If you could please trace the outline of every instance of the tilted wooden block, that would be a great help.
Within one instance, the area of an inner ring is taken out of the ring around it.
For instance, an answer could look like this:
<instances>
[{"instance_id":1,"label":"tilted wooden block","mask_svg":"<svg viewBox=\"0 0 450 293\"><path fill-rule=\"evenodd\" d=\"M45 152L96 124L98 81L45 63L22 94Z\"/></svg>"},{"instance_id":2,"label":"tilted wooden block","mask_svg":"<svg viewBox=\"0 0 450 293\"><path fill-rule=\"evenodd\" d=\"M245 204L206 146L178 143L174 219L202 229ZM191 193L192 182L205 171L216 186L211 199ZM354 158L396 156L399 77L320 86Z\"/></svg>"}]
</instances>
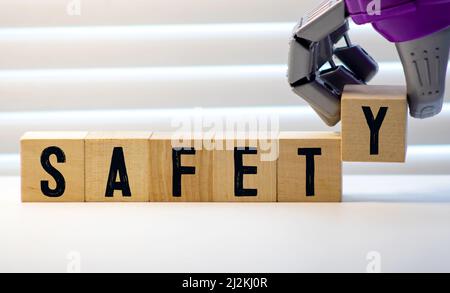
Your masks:
<instances>
[{"instance_id":1,"label":"tilted wooden block","mask_svg":"<svg viewBox=\"0 0 450 293\"><path fill-rule=\"evenodd\" d=\"M390 86L349 85L345 87L342 99L342 107L341 111L342 123L342 157L343 161L371 162L404 162L406 157L407 105L406 89L404 87Z\"/></svg>"},{"instance_id":2,"label":"tilted wooden block","mask_svg":"<svg viewBox=\"0 0 450 293\"><path fill-rule=\"evenodd\" d=\"M271 156L269 151L278 151L278 144L276 140L268 140L256 137L251 137L250 140L238 139L215 140L216 147L222 148L214 150L213 179L214 184L213 199L216 202L275 202L277 193L276 178L276 160L277 156ZM262 147L263 143L268 145ZM267 151L262 150L267 147Z\"/></svg>"},{"instance_id":3,"label":"tilted wooden block","mask_svg":"<svg viewBox=\"0 0 450 293\"><path fill-rule=\"evenodd\" d=\"M86 201L102 202L105 201L138 201L140 202L149 201L149 169L150 165L149 154L149 139L152 132L92 132L87 135L85 142L85 162L86 178L85 183Z\"/></svg>"},{"instance_id":4,"label":"tilted wooden block","mask_svg":"<svg viewBox=\"0 0 450 293\"><path fill-rule=\"evenodd\" d=\"M190 138L172 142L173 135L170 133L153 133L150 139L150 201L159 202L205 202L212 201L213 182L212 178L213 152L203 149L201 139Z\"/></svg>"},{"instance_id":5,"label":"tilted wooden block","mask_svg":"<svg viewBox=\"0 0 450 293\"><path fill-rule=\"evenodd\" d=\"M84 142L87 132L31 132L23 135L21 139L21 194L23 202L81 202L85 201L84 190Z\"/></svg>"},{"instance_id":6,"label":"tilted wooden block","mask_svg":"<svg viewBox=\"0 0 450 293\"><path fill-rule=\"evenodd\" d=\"M314 133L300 132L285 132L280 134L279 145L280 151L278 162L278 202L340 202L342 195L342 172L341 149L341 136L337 133L318 132Z\"/></svg>"}]
</instances>

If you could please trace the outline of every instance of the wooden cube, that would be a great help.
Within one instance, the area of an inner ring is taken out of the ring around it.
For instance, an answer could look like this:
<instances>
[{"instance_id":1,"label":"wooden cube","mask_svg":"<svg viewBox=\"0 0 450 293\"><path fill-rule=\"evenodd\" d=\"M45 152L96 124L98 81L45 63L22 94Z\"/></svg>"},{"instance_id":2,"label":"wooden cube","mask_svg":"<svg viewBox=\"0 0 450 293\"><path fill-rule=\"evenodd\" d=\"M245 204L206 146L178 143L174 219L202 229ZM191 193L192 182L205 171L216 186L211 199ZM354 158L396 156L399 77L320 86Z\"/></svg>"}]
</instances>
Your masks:
<instances>
[{"instance_id":1,"label":"wooden cube","mask_svg":"<svg viewBox=\"0 0 450 293\"><path fill-rule=\"evenodd\" d=\"M123 202L127 201L142 202L149 201L149 169L150 165L149 156L149 139L152 132L90 132L87 136L85 142L85 165L86 179L85 183L86 193L86 201L93 202Z\"/></svg>"},{"instance_id":2,"label":"wooden cube","mask_svg":"<svg viewBox=\"0 0 450 293\"><path fill-rule=\"evenodd\" d=\"M340 202L342 197L342 173L341 150L341 136L337 133L318 132L314 133L302 132L282 132L279 137L279 156L277 170L278 168L278 194L277 198L279 202Z\"/></svg>"},{"instance_id":3,"label":"wooden cube","mask_svg":"<svg viewBox=\"0 0 450 293\"><path fill-rule=\"evenodd\" d=\"M277 188L277 177L276 162L277 156L268 156L268 152L264 151L262 147L262 141L270 147L271 151L276 150L278 153L278 143L276 139L268 139L253 136L246 139L241 138L217 140L215 142L217 148L214 152L214 159L213 182L214 186L213 195L214 202L276 202Z\"/></svg>"},{"instance_id":4,"label":"wooden cube","mask_svg":"<svg viewBox=\"0 0 450 293\"><path fill-rule=\"evenodd\" d=\"M85 200L84 191L84 142L87 132L30 132L23 135L21 139L21 196L23 202L82 202Z\"/></svg>"},{"instance_id":5,"label":"wooden cube","mask_svg":"<svg viewBox=\"0 0 450 293\"><path fill-rule=\"evenodd\" d=\"M407 123L407 97L405 87L393 86L350 85L345 87L342 99L342 107L341 111L342 123L342 161L373 162L405 162L407 145L406 141Z\"/></svg>"},{"instance_id":6,"label":"wooden cube","mask_svg":"<svg viewBox=\"0 0 450 293\"><path fill-rule=\"evenodd\" d=\"M203 149L202 139L190 134L180 135L185 138L181 140L175 139L174 133L153 133L150 139L150 201L157 202L207 202L212 201L212 192L213 188L212 177L213 152Z\"/></svg>"}]
</instances>

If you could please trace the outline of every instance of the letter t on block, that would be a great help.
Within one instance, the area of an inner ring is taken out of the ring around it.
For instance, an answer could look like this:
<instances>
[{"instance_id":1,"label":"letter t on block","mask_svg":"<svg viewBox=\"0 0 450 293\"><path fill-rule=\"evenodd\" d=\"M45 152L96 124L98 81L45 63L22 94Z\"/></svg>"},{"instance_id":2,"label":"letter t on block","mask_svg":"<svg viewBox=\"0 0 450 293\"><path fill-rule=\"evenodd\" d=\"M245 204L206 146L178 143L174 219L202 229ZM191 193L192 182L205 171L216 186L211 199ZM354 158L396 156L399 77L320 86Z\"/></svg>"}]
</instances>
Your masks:
<instances>
[{"instance_id":1,"label":"letter t on block","mask_svg":"<svg viewBox=\"0 0 450 293\"><path fill-rule=\"evenodd\" d=\"M358 85L349 85L345 87L342 99L342 107L341 111L342 123L342 157L343 161L363 162L405 162L407 145L406 142L407 118L407 103L406 88L397 86L380 86Z\"/></svg>"},{"instance_id":2,"label":"letter t on block","mask_svg":"<svg viewBox=\"0 0 450 293\"><path fill-rule=\"evenodd\" d=\"M340 135L336 133L320 132L282 132L279 137L279 158L277 163L278 189L278 196L277 200L280 202L340 202L342 193L342 173L341 150L341 139Z\"/></svg>"}]
</instances>

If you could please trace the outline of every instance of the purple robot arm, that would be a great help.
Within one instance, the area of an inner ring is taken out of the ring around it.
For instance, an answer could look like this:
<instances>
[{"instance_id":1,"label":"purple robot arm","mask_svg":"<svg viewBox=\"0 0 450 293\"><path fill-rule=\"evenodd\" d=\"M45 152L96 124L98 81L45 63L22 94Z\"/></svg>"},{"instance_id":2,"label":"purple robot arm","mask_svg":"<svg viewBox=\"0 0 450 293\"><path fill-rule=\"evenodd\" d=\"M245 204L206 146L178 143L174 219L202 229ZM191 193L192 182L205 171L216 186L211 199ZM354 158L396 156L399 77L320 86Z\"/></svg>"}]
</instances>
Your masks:
<instances>
[{"instance_id":1,"label":"purple robot arm","mask_svg":"<svg viewBox=\"0 0 450 293\"><path fill-rule=\"evenodd\" d=\"M396 45L403 66L407 84L409 106L411 115L417 118L428 118L441 112L444 98L445 82L450 44L450 0L333 0L323 2L317 9L304 17L294 29L289 58L288 78L294 92L303 97L328 125L335 125L340 119L340 97L345 84L360 84L368 82L376 73L378 68L375 61L360 47L351 43L347 34L348 28L347 18L351 17L356 24L371 23L376 31ZM333 48L341 38L345 38L347 47ZM336 66L333 61L333 55L342 61L343 66ZM326 62L331 63L331 69L321 69Z\"/></svg>"}]
</instances>

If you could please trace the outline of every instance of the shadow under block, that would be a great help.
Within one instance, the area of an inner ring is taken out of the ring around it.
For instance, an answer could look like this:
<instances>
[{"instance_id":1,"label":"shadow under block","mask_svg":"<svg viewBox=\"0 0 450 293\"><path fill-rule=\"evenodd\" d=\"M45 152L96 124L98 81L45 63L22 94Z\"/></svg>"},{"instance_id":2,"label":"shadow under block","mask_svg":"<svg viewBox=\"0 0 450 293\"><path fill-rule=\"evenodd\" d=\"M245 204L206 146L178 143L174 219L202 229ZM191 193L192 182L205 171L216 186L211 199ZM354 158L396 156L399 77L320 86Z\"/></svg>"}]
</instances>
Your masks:
<instances>
[{"instance_id":1,"label":"shadow under block","mask_svg":"<svg viewBox=\"0 0 450 293\"><path fill-rule=\"evenodd\" d=\"M214 150L214 158L213 181L214 182L213 201L218 202L276 202L277 196L277 180L276 157L270 159L267 152L263 151L259 140L217 140L215 142L216 146L221 145L223 150ZM278 148L277 140L269 141L272 147Z\"/></svg>"},{"instance_id":2,"label":"shadow under block","mask_svg":"<svg viewBox=\"0 0 450 293\"><path fill-rule=\"evenodd\" d=\"M84 142L87 132L30 132L24 134L21 139L21 196L23 202L81 202L85 201L84 190Z\"/></svg>"},{"instance_id":3,"label":"shadow under block","mask_svg":"<svg viewBox=\"0 0 450 293\"><path fill-rule=\"evenodd\" d=\"M278 170L277 174L278 178L278 193L277 200L280 202L340 202L342 197L342 172L341 149L341 137L339 133L316 132L285 132L280 134L279 141L279 149Z\"/></svg>"},{"instance_id":4,"label":"shadow under block","mask_svg":"<svg viewBox=\"0 0 450 293\"><path fill-rule=\"evenodd\" d=\"M212 202L213 184L212 178L213 158L213 152L203 149L201 140L189 139L181 142L172 143L172 133L153 133L150 139L150 201L157 202Z\"/></svg>"},{"instance_id":5,"label":"shadow under block","mask_svg":"<svg viewBox=\"0 0 450 293\"><path fill-rule=\"evenodd\" d=\"M406 141L407 123L407 103L406 88L397 86L380 86L358 85L349 85L345 87L342 99L341 109L342 123L342 161L365 162L405 162L407 145Z\"/></svg>"},{"instance_id":6,"label":"shadow under block","mask_svg":"<svg viewBox=\"0 0 450 293\"><path fill-rule=\"evenodd\" d=\"M90 132L87 136L85 142L85 172L86 176L85 185L86 201L91 202L144 202L149 201L149 169L150 165L149 150L149 139L152 132Z\"/></svg>"}]
</instances>

